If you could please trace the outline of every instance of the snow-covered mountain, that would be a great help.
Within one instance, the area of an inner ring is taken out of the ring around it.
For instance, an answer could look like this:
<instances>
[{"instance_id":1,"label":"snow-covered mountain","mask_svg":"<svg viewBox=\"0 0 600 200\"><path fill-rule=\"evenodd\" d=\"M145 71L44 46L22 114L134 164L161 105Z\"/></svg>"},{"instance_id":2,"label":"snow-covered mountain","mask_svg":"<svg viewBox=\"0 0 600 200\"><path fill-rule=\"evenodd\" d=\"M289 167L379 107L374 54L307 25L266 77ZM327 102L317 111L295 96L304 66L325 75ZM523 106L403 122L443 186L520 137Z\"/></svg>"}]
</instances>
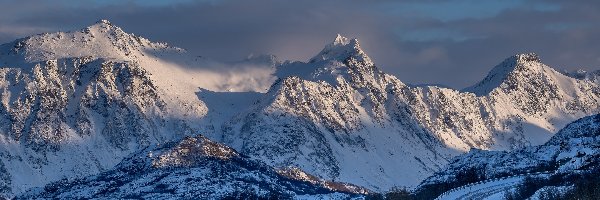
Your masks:
<instances>
[{"instance_id":1,"label":"snow-covered mountain","mask_svg":"<svg viewBox=\"0 0 600 200\"><path fill-rule=\"evenodd\" d=\"M330 182L317 179L299 170L284 170L277 171L262 162L251 159L222 144L214 142L199 135L194 137L187 137L181 141L177 142L166 143L154 148L146 148L126 158L113 169L91 177L69 181L63 180L52 183L42 188L37 188L17 197L17 199L88 199L92 198L109 199L130 199L134 198L153 199L235 199L243 198L266 199L337 198L341 199L365 195L367 190L349 184Z\"/></svg>"},{"instance_id":2,"label":"snow-covered mountain","mask_svg":"<svg viewBox=\"0 0 600 200\"><path fill-rule=\"evenodd\" d=\"M463 91L437 87L410 87L391 75L381 72L360 46L358 40L339 36L308 62L279 62L274 56L253 56L235 65L239 71L218 71L223 65L188 53L182 49L158 43L127 33L104 19L91 26L77 31L40 34L0 45L0 84L2 104L0 112L0 181L2 193L9 197L56 180L90 176L112 168L129 155L147 147L200 134L229 146L244 154L261 160L278 169L301 169L321 179L353 183L379 192L395 186L412 187L447 164L450 159L473 148L505 150L544 143L558 130L570 121L599 111L600 87L595 82L566 76L545 65L533 54L514 55L495 67L483 81ZM264 85L272 84L264 94ZM256 65L264 65L258 69L251 67Z\"/></svg>"},{"instance_id":3,"label":"snow-covered mountain","mask_svg":"<svg viewBox=\"0 0 600 200\"><path fill-rule=\"evenodd\" d=\"M496 67L479 83L462 91L432 86L424 87L410 87L391 75L381 72L361 48L358 40L339 36L308 62L288 62L279 67L277 74L280 78L252 111L239 116L225 126L224 142L249 155L261 158L276 166L294 165L322 177L364 185L376 190L386 190L395 185L414 186L446 164L451 158L472 148L502 150L508 150L525 146L542 144L567 123L580 117L599 112L600 87L593 82L568 77L543 64L536 54L521 54L510 57Z\"/></svg>"},{"instance_id":4,"label":"snow-covered mountain","mask_svg":"<svg viewBox=\"0 0 600 200\"><path fill-rule=\"evenodd\" d=\"M434 188L442 188L447 185L459 186L461 181L467 180L467 172L473 172L471 175L476 178L469 180L474 181L489 180L523 174L531 174L535 172L544 172L551 175L543 180L554 180L553 187L557 187L568 186L573 183L565 181L558 181L577 174L582 174L594 170L600 169L600 149L598 145L600 140L600 115L593 115L578 120L569 124L550 139L549 141L542 145L523 148L512 152L502 151L490 151L473 149L469 153L457 157L444 169L424 181L417 191ZM508 188L514 188L521 182L516 182ZM495 193L502 193L507 192L506 190L500 190Z\"/></svg>"},{"instance_id":5,"label":"snow-covered mountain","mask_svg":"<svg viewBox=\"0 0 600 200\"><path fill-rule=\"evenodd\" d=\"M169 46L163 43L155 43L126 32L104 20L83 29L70 32L47 33L20 39L0 46L0 85L2 104L0 112L0 162L4 175L0 181L8 187L3 188L2 194L17 194L29 188L64 178L83 177L111 168L126 156L146 146L201 133L214 136L220 131L215 124L228 117L228 112L213 112L223 107L209 107L198 97L210 93L199 89L207 82L203 77L210 73L196 67L213 63L188 54L182 49ZM260 60L252 59L250 63L255 64ZM206 97L211 103L216 100ZM251 102L238 105L244 107Z\"/></svg>"}]
</instances>

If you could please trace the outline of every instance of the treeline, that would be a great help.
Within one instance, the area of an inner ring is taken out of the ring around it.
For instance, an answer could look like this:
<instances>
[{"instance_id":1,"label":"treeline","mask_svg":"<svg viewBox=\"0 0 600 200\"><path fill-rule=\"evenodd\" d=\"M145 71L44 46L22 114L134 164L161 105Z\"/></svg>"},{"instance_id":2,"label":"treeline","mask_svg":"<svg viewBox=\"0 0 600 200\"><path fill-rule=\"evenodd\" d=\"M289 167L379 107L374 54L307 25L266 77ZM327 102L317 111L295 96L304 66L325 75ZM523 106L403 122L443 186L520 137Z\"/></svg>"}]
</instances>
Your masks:
<instances>
[{"instance_id":1,"label":"treeline","mask_svg":"<svg viewBox=\"0 0 600 200\"><path fill-rule=\"evenodd\" d=\"M366 200L411 200L415 199L414 194L413 196L407 188L393 188L388 192L384 194L378 193L373 193L368 195L365 199Z\"/></svg>"},{"instance_id":2,"label":"treeline","mask_svg":"<svg viewBox=\"0 0 600 200\"><path fill-rule=\"evenodd\" d=\"M458 172L454 177L453 181L426 185L420 187L413 195L413 199L420 200L427 200L434 199L439 196L445 192L450 190L456 188L473 183L479 182L494 177L487 177L484 168L471 167L464 170Z\"/></svg>"},{"instance_id":3,"label":"treeline","mask_svg":"<svg viewBox=\"0 0 600 200\"><path fill-rule=\"evenodd\" d=\"M434 199L439 196L445 192L455 188L474 183L490 179L507 177L509 176L531 172L536 172L553 171L557 169L558 164L554 161L545 162L539 163L535 166L531 167L527 169L520 169L514 170L509 173L500 173L493 176L486 176L485 166L479 167L473 167L467 168L458 172L453 180L448 182L425 185L422 186L416 191L412 195L412 199L419 200L429 200Z\"/></svg>"}]
</instances>

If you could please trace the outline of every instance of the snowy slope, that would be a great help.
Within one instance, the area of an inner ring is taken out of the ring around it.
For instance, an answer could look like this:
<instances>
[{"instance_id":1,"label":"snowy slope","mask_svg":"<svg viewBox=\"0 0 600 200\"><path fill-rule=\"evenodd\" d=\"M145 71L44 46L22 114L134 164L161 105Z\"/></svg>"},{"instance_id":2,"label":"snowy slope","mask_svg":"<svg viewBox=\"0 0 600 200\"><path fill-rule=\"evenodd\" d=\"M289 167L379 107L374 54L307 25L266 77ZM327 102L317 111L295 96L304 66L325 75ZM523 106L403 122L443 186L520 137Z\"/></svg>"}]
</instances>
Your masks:
<instances>
[{"instance_id":1,"label":"snowy slope","mask_svg":"<svg viewBox=\"0 0 600 200\"><path fill-rule=\"evenodd\" d=\"M493 69L485 79L473 87L460 91L432 86L424 87L409 87L393 76L381 72L361 48L358 40L339 36L308 62L287 62L278 68L276 75L280 78L250 112L240 115L224 126L226 131L223 141L245 153L262 159L275 166L293 165L325 178L351 182L378 190L386 190L394 186L416 186L420 181L442 167L454 156L467 151L471 148L507 150L532 145L542 144L567 123L580 117L599 112L600 87L593 82L567 77L544 65L535 54L521 54L510 57Z\"/></svg>"},{"instance_id":2,"label":"snowy slope","mask_svg":"<svg viewBox=\"0 0 600 200\"><path fill-rule=\"evenodd\" d=\"M180 142L167 143L153 148L146 148L126 158L115 168L97 175L82 179L57 181L42 188L34 188L16 199L88 199L92 198L105 199L141 198L146 199L201 199L248 198L291 199L299 196L303 198L316 197L328 197L349 198L353 196L359 197L368 191L361 188L346 184L329 182L313 179L283 175L261 162L247 158L226 146L209 140L202 136L186 137ZM306 177L310 176L300 171L296 171Z\"/></svg>"}]
</instances>

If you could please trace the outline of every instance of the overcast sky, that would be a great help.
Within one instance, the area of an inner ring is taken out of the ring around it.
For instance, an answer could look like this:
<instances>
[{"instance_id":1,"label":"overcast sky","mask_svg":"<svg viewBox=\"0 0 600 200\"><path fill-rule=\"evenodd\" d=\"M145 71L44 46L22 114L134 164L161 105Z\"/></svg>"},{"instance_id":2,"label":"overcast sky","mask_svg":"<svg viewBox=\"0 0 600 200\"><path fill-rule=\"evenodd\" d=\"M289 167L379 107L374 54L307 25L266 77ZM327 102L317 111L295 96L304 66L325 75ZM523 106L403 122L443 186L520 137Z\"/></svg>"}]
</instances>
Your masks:
<instances>
[{"instance_id":1,"label":"overcast sky","mask_svg":"<svg viewBox=\"0 0 600 200\"><path fill-rule=\"evenodd\" d=\"M250 54L273 54L284 60L306 60L317 53L339 33L348 37L358 38L362 46L382 70L395 75L404 82L414 84L440 84L459 89L471 85L483 78L490 69L507 57L521 52L537 52L544 62L556 68L572 70L579 68L589 70L600 69L600 1L454 0L450 1L416 0L405 1L323 0L174 0L109 0L103 1L81 0L66 1L0 0L0 44L22 37L43 32L64 31L83 28L101 19L107 19L127 32L142 36L151 40L163 42L186 49L192 53L224 61L240 60Z\"/></svg>"}]
</instances>

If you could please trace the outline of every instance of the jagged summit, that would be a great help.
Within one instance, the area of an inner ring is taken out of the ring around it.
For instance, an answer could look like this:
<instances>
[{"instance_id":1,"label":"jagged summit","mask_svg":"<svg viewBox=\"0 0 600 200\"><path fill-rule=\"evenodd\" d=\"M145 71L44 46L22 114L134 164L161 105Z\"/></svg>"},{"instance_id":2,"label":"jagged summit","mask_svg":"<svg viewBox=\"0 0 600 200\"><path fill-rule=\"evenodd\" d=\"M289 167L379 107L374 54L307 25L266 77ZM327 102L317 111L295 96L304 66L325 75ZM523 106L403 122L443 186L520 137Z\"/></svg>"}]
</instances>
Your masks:
<instances>
[{"instance_id":1,"label":"jagged summit","mask_svg":"<svg viewBox=\"0 0 600 200\"><path fill-rule=\"evenodd\" d=\"M361 48L358 39L350 39L338 34L332 42L326 45L322 51L321 51L308 62L286 62L279 66L276 73L277 77L284 78L290 76L297 76L304 80L317 81L324 81L332 85L336 85L342 78L348 82L353 82L357 81L362 82L366 79L376 79L381 73L367 55Z\"/></svg>"},{"instance_id":2,"label":"jagged summit","mask_svg":"<svg viewBox=\"0 0 600 200\"><path fill-rule=\"evenodd\" d=\"M96 24L106 24L111 25L111 22L108 20L106 19L102 19L98 21L97 20Z\"/></svg>"},{"instance_id":3,"label":"jagged summit","mask_svg":"<svg viewBox=\"0 0 600 200\"><path fill-rule=\"evenodd\" d=\"M519 54L512 56L509 58L507 59L515 60L518 62L541 62L540 58L539 57L536 53L522 53L520 54Z\"/></svg>"},{"instance_id":4,"label":"jagged summit","mask_svg":"<svg viewBox=\"0 0 600 200\"><path fill-rule=\"evenodd\" d=\"M522 53L511 56L507 58L502 62L498 65L493 68L488 75L493 75L508 76L512 72L518 71L520 67L521 68L529 68L536 67L540 64L542 64L541 60L536 53Z\"/></svg>"},{"instance_id":5,"label":"jagged summit","mask_svg":"<svg viewBox=\"0 0 600 200\"><path fill-rule=\"evenodd\" d=\"M511 74L523 72L527 71L526 69L537 71L541 70L542 67L548 67L546 66L541 66L544 65L539 57L536 53L520 53L522 54L517 54L507 58L500 64L496 66L489 72L488 76L492 75L505 78Z\"/></svg>"},{"instance_id":6,"label":"jagged summit","mask_svg":"<svg viewBox=\"0 0 600 200\"><path fill-rule=\"evenodd\" d=\"M334 45L346 45L350 43L350 39L339 34L338 33L333 43L329 44L333 46ZM357 39L352 39L355 40Z\"/></svg>"},{"instance_id":7,"label":"jagged summit","mask_svg":"<svg viewBox=\"0 0 600 200\"><path fill-rule=\"evenodd\" d=\"M473 86L464 89L464 91L472 92L480 96L488 95L494 89L502 86L502 84L510 84L507 82L513 81L519 77L533 78L530 74L537 74L544 73L551 70L549 67L542 63L538 55L534 53L520 53L507 58L498 65L493 68L484 79Z\"/></svg>"},{"instance_id":8,"label":"jagged summit","mask_svg":"<svg viewBox=\"0 0 600 200\"><path fill-rule=\"evenodd\" d=\"M102 19L87 27L82 29L81 32L87 33L89 34L91 29L102 30L111 30L115 32L120 32L126 34L121 28L113 24L109 21L105 19Z\"/></svg>"},{"instance_id":9,"label":"jagged summit","mask_svg":"<svg viewBox=\"0 0 600 200\"><path fill-rule=\"evenodd\" d=\"M474 86L465 89L465 91L473 93L478 96L499 97L508 97L517 109L531 116L538 116L551 111L554 106L559 106L568 105L564 109L573 109L578 106L587 106L584 104L595 104L596 95L594 91L597 86L594 82L585 80L578 80L564 75L550 67L542 63L540 59L536 54L530 53L526 54L518 54L507 59L503 62L492 69L487 76L487 77ZM548 127L554 126L551 123Z\"/></svg>"},{"instance_id":10,"label":"jagged summit","mask_svg":"<svg viewBox=\"0 0 600 200\"><path fill-rule=\"evenodd\" d=\"M312 58L309 62L311 63L320 61L333 60L341 61L343 62L350 58L354 58L360 61L364 61L372 65L372 61L361 48L358 39L355 38L351 39L345 37L338 34L332 43L326 45L322 51Z\"/></svg>"}]
</instances>

